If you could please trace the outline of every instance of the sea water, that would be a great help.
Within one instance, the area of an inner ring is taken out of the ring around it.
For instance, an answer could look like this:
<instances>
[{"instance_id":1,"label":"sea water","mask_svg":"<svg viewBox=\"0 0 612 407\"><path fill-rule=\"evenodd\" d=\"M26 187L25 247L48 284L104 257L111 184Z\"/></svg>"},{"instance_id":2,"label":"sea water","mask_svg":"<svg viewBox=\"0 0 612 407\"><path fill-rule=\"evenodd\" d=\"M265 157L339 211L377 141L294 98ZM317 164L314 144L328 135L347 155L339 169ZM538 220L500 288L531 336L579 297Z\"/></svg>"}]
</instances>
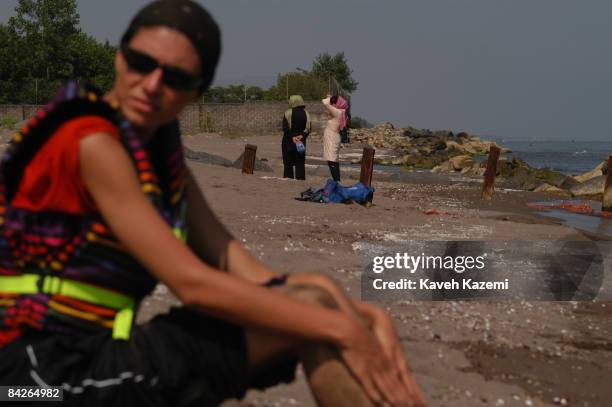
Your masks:
<instances>
[{"instance_id":1,"label":"sea water","mask_svg":"<svg viewBox=\"0 0 612 407\"><path fill-rule=\"evenodd\" d=\"M482 136L482 140L495 140L500 146L512 149L512 153L508 154L508 159L517 156L527 162L530 166L538 168L549 168L563 173L567 175L576 175L590 171L600 163L608 158L608 154L612 154L612 136L610 141L580 141L576 140L564 141L544 141L504 139L493 137Z\"/></svg>"}]
</instances>

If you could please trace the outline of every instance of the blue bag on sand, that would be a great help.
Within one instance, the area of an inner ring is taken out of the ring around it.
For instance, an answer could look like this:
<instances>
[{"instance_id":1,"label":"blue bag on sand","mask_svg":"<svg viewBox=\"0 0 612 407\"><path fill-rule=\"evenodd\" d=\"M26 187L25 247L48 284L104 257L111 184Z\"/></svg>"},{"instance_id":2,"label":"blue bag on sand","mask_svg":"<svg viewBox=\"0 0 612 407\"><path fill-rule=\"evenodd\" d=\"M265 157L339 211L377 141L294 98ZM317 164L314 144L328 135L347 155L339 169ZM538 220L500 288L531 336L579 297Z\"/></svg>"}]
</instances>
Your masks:
<instances>
[{"instance_id":1,"label":"blue bag on sand","mask_svg":"<svg viewBox=\"0 0 612 407\"><path fill-rule=\"evenodd\" d=\"M335 181L331 179L328 179L325 185L323 190L323 194L327 201L327 202L338 203L344 202L345 200L344 196L339 192L340 185Z\"/></svg>"},{"instance_id":2,"label":"blue bag on sand","mask_svg":"<svg viewBox=\"0 0 612 407\"><path fill-rule=\"evenodd\" d=\"M327 199L323 194L323 188L315 189L311 187L306 190L300 193L300 197L294 199L301 201L318 202L323 203L327 203Z\"/></svg>"},{"instance_id":3,"label":"blue bag on sand","mask_svg":"<svg viewBox=\"0 0 612 407\"><path fill-rule=\"evenodd\" d=\"M339 186L339 191L346 200L351 200L357 203L362 204L367 202L371 202L373 198L374 188L367 186L360 181L352 186L345 187Z\"/></svg>"},{"instance_id":4,"label":"blue bag on sand","mask_svg":"<svg viewBox=\"0 0 612 407\"><path fill-rule=\"evenodd\" d=\"M337 182L331 179L329 179L324 187L323 194L329 202L336 203L340 203L348 201L353 201L360 204L363 204L369 201L371 202L373 198L374 188L367 186L363 183L359 182L351 186L346 187L342 186Z\"/></svg>"}]
</instances>

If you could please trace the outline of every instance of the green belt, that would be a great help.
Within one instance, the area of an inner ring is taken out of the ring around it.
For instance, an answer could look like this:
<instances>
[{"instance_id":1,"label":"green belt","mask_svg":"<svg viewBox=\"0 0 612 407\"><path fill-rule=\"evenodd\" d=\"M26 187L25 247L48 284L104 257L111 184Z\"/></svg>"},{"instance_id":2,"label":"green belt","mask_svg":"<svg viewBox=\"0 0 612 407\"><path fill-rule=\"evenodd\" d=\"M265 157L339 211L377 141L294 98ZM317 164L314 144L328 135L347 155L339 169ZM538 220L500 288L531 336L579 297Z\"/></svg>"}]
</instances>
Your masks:
<instances>
[{"instance_id":1,"label":"green belt","mask_svg":"<svg viewBox=\"0 0 612 407\"><path fill-rule=\"evenodd\" d=\"M134 299L128 296L120 294L110 290L98 287L85 283L53 276L45 276L34 274L25 274L18 276L0 276L0 292L15 294L55 294L64 296L106 307L117 309L113 326L112 339L129 340L134 314Z\"/></svg>"}]
</instances>

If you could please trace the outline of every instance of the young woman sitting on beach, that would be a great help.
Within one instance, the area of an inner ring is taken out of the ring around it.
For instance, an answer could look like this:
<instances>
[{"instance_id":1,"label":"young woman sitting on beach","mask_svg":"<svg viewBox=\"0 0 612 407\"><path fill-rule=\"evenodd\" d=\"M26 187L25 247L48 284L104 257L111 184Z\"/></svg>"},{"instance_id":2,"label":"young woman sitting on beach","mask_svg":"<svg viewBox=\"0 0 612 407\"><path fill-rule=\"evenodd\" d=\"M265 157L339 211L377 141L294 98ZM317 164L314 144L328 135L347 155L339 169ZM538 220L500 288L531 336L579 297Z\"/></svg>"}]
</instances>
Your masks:
<instances>
[{"instance_id":1,"label":"young woman sitting on beach","mask_svg":"<svg viewBox=\"0 0 612 407\"><path fill-rule=\"evenodd\" d=\"M322 102L327 109L330 117L328 121L327 126L324 131L323 140L323 159L327 161L332 177L335 181L340 182L340 172L339 153L341 142L340 131L345 128L347 124L346 117L346 110L348 106L348 102L341 96L332 96L328 95Z\"/></svg>"},{"instance_id":2,"label":"young woman sitting on beach","mask_svg":"<svg viewBox=\"0 0 612 407\"><path fill-rule=\"evenodd\" d=\"M104 96L73 82L62 88L54 99L14 138L1 163L0 182L0 385L62 386L65 401L46 405L79 406L214 406L229 398L242 398L248 388L262 388L293 379L296 363L301 361L318 404L329 406L354 406L378 404L422 406L426 403L407 365L390 317L377 307L347 298L333 280L317 274L278 275L253 258L214 216L183 159L177 117L186 104L195 102L212 80L220 52L220 36L217 25L205 10L191 0L159 0L140 10L124 34L115 60L116 78L112 90ZM164 283L184 305L141 325L132 323L140 302L160 282Z\"/></svg>"}]
</instances>

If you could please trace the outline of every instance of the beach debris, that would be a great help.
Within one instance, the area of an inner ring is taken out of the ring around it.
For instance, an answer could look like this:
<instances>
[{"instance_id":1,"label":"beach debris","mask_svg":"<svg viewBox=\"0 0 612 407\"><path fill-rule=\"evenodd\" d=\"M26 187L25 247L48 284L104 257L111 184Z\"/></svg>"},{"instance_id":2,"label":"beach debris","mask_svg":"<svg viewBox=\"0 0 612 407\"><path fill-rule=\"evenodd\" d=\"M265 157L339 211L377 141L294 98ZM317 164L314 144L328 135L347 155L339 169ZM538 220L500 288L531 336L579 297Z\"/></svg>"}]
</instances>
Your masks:
<instances>
[{"instance_id":1,"label":"beach debris","mask_svg":"<svg viewBox=\"0 0 612 407\"><path fill-rule=\"evenodd\" d=\"M549 210L553 208L552 206L548 206L540 204L529 203L528 202L527 207L531 209L543 211L545 210Z\"/></svg>"},{"instance_id":2,"label":"beach debris","mask_svg":"<svg viewBox=\"0 0 612 407\"><path fill-rule=\"evenodd\" d=\"M447 212L441 212L434 208L432 208L424 211L422 212L426 215L449 215L449 213Z\"/></svg>"},{"instance_id":3,"label":"beach debris","mask_svg":"<svg viewBox=\"0 0 612 407\"><path fill-rule=\"evenodd\" d=\"M566 210L577 213L589 214L593 212L592 208L587 205L588 209L584 206L587 204L580 204L576 205L567 203L565 204L552 203L547 205L548 204L536 204L530 203L526 206L535 210L539 210L543 211L557 209L561 209Z\"/></svg>"},{"instance_id":4,"label":"beach debris","mask_svg":"<svg viewBox=\"0 0 612 407\"><path fill-rule=\"evenodd\" d=\"M608 158L608 164L606 168L607 175L606 176L606 180L604 188L602 203L602 212L612 213L612 171L607 170L612 167L612 154Z\"/></svg>"},{"instance_id":5,"label":"beach debris","mask_svg":"<svg viewBox=\"0 0 612 407\"><path fill-rule=\"evenodd\" d=\"M495 181L497 164L501 150L498 146L491 146L490 149L489 156L486 169L484 176L484 183L481 196L481 199L486 200L491 200L494 191L494 187Z\"/></svg>"},{"instance_id":6,"label":"beach debris","mask_svg":"<svg viewBox=\"0 0 612 407\"><path fill-rule=\"evenodd\" d=\"M593 208L589 205L585 203L581 204L564 203L557 206L558 208L572 212L577 213L591 214L593 212Z\"/></svg>"},{"instance_id":7,"label":"beach debris","mask_svg":"<svg viewBox=\"0 0 612 407\"><path fill-rule=\"evenodd\" d=\"M553 403L556 405L560 405L564 406L568 405L567 399L555 396L553 399Z\"/></svg>"},{"instance_id":8,"label":"beach debris","mask_svg":"<svg viewBox=\"0 0 612 407\"><path fill-rule=\"evenodd\" d=\"M253 174L253 172L255 165L257 146L250 144L246 144L243 157L242 174Z\"/></svg>"},{"instance_id":9,"label":"beach debris","mask_svg":"<svg viewBox=\"0 0 612 407\"><path fill-rule=\"evenodd\" d=\"M528 208L540 211L546 211L555 209L559 209L564 210L575 213L612 219L612 211L603 211L595 210L593 207L586 203L580 203L567 202L563 203L552 203L548 204L532 203L528 203L527 206Z\"/></svg>"}]
</instances>

